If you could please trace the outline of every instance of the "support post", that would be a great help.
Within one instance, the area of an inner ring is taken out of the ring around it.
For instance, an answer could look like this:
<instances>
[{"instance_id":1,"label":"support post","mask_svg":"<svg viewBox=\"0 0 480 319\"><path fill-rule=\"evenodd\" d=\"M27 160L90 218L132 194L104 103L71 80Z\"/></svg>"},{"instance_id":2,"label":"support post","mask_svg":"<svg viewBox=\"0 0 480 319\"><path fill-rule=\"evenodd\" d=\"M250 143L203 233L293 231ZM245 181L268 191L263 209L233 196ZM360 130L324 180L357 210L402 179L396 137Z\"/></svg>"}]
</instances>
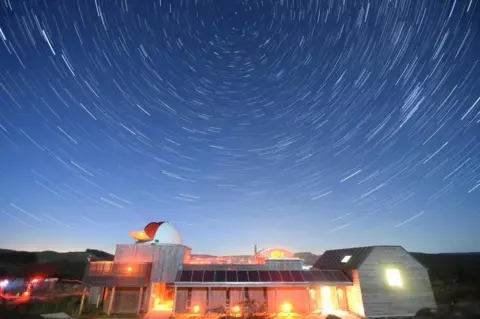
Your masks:
<instances>
[{"instance_id":1,"label":"support post","mask_svg":"<svg viewBox=\"0 0 480 319\"><path fill-rule=\"evenodd\" d=\"M245 313L244 314L245 304L245 291L243 286L241 289L241 301L242 305L241 309L242 317L243 317Z\"/></svg>"},{"instance_id":2,"label":"support post","mask_svg":"<svg viewBox=\"0 0 480 319\"><path fill-rule=\"evenodd\" d=\"M113 305L113 304L115 296L115 287L113 287L111 291L109 303L108 308L107 314L109 317L112 311Z\"/></svg>"},{"instance_id":3,"label":"support post","mask_svg":"<svg viewBox=\"0 0 480 319\"><path fill-rule=\"evenodd\" d=\"M306 299L308 302L308 313L312 312L311 311L311 299L309 289L310 291L309 287L306 287L307 299Z\"/></svg>"},{"instance_id":4,"label":"support post","mask_svg":"<svg viewBox=\"0 0 480 319\"><path fill-rule=\"evenodd\" d=\"M97 297L96 308L99 308L100 304L100 301L104 298L102 298L104 291L104 287L99 287L99 289Z\"/></svg>"},{"instance_id":5,"label":"support post","mask_svg":"<svg viewBox=\"0 0 480 319\"><path fill-rule=\"evenodd\" d=\"M87 291L87 287L84 287L83 291L80 305L79 312L78 314L81 315L82 313L85 301L85 296Z\"/></svg>"},{"instance_id":6,"label":"support post","mask_svg":"<svg viewBox=\"0 0 480 319\"><path fill-rule=\"evenodd\" d=\"M174 318L175 318L176 312L177 294L177 286L174 286L174 292L173 299L172 312L171 317Z\"/></svg>"},{"instance_id":7,"label":"support post","mask_svg":"<svg viewBox=\"0 0 480 319\"><path fill-rule=\"evenodd\" d=\"M141 287L139 293L138 303L137 308L137 314L140 314L142 305L143 291L143 289L145 288Z\"/></svg>"},{"instance_id":8,"label":"support post","mask_svg":"<svg viewBox=\"0 0 480 319\"><path fill-rule=\"evenodd\" d=\"M207 312L210 308L211 302L211 287L208 287L207 292L207 310L206 308Z\"/></svg>"},{"instance_id":9,"label":"support post","mask_svg":"<svg viewBox=\"0 0 480 319\"><path fill-rule=\"evenodd\" d=\"M278 313L277 298L277 287L275 287L274 290L274 305L275 309L274 307L275 312L273 313Z\"/></svg>"}]
</instances>

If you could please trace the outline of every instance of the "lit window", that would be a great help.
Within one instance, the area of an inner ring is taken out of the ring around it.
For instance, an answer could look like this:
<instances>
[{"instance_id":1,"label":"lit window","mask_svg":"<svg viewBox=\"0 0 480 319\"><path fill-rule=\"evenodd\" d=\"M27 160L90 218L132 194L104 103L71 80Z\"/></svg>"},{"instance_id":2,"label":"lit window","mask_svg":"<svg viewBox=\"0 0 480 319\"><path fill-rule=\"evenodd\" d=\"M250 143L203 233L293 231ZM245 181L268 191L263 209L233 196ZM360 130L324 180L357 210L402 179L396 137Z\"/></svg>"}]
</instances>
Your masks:
<instances>
[{"instance_id":1,"label":"lit window","mask_svg":"<svg viewBox=\"0 0 480 319\"><path fill-rule=\"evenodd\" d=\"M387 280L389 285L391 286L398 287L402 287L403 285L400 273L401 272L397 269L387 269L386 272Z\"/></svg>"},{"instance_id":2,"label":"lit window","mask_svg":"<svg viewBox=\"0 0 480 319\"><path fill-rule=\"evenodd\" d=\"M341 261L342 263L346 263L350 260L351 256L352 255L348 255L344 256L344 257Z\"/></svg>"}]
</instances>

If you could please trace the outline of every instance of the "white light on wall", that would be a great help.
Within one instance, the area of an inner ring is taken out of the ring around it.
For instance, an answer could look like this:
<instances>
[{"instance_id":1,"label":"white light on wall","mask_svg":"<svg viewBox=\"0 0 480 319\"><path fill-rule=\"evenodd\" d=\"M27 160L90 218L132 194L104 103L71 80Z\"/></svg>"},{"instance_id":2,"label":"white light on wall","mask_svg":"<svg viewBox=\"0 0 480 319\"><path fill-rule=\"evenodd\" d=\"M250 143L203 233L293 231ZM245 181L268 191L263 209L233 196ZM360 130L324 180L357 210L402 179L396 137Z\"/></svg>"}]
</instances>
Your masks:
<instances>
[{"instance_id":1,"label":"white light on wall","mask_svg":"<svg viewBox=\"0 0 480 319\"><path fill-rule=\"evenodd\" d=\"M348 255L344 256L344 257L341 261L342 263L346 263L350 260L351 256L352 255Z\"/></svg>"},{"instance_id":2,"label":"white light on wall","mask_svg":"<svg viewBox=\"0 0 480 319\"><path fill-rule=\"evenodd\" d=\"M398 269L392 269L394 268L390 269L387 269L386 272L387 280L389 285L393 287L402 287L403 285L400 272Z\"/></svg>"}]
</instances>

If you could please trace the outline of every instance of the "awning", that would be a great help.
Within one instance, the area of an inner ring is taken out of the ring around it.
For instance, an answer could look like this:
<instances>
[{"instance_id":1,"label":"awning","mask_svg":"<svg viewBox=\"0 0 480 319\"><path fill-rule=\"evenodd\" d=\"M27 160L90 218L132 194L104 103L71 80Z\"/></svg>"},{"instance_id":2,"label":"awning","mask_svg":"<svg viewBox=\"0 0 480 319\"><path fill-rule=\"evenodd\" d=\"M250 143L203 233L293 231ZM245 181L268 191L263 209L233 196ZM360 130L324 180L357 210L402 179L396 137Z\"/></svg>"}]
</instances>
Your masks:
<instances>
[{"instance_id":1,"label":"awning","mask_svg":"<svg viewBox=\"0 0 480 319\"><path fill-rule=\"evenodd\" d=\"M352 281L342 270L245 270L185 270L177 273L175 284L178 287L267 287L290 286L352 286Z\"/></svg>"}]
</instances>

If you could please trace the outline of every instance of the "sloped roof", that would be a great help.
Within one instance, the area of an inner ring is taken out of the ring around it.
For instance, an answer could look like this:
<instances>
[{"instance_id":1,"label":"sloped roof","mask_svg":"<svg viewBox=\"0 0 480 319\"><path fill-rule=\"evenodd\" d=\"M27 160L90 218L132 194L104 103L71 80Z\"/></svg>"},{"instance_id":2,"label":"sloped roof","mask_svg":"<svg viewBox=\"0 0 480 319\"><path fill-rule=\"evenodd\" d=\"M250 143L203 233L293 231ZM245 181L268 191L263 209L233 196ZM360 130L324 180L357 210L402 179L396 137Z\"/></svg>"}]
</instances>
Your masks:
<instances>
[{"instance_id":1,"label":"sloped roof","mask_svg":"<svg viewBox=\"0 0 480 319\"><path fill-rule=\"evenodd\" d=\"M345 270L352 269L358 269L373 250L378 247L402 247L400 246L368 246L366 247L361 247L342 249L325 251L323 255L320 257L314 265L315 268L322 269L341 269ZM351 256L347 263L341 260L347 256Z\"/></svg>"}]
</instances>

